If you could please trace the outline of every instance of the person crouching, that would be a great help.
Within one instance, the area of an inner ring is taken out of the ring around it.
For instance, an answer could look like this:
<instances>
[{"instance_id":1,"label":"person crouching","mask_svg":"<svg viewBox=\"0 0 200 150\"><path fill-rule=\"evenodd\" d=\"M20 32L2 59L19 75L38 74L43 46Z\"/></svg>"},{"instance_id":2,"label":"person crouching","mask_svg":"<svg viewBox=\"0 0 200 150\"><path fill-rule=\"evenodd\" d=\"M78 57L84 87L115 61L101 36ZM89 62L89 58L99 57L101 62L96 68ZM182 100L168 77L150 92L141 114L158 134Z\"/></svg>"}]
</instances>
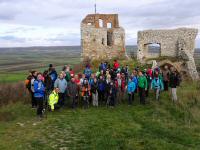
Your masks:
<instances>
[{"instance_id":1,"label":"person crouching","mask_svg":"<svg viewBox=\"0 0 200 150\"><path fill-rule=\"evenodd\" d=\"M55 88L49 96L49 100L48 103L50 107L51 111L54 111L55 108L57 103L58 103L59 95L58 96L59 90L59 88Z\"/></svg>"}]
</instances>

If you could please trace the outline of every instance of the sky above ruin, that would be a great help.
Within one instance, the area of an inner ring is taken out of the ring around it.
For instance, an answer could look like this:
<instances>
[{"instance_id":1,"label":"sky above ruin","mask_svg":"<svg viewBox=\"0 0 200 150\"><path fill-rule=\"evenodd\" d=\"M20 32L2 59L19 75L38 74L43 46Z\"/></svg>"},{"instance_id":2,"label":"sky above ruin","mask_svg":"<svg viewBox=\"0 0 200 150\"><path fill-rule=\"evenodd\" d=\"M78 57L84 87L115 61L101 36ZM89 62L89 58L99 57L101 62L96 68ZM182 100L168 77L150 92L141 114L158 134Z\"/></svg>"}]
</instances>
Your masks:
<instances>
[{"instance_id":1,"label":"sky above ruin","mask_svg":"<svg viewBox=\"0 0 200 150\"><path fill-rule=\"evenodd\" d=\"M89 13L94 13L94 6L95 0L0 0L0 47L30 46L47 46L80 45L80 24L82 19ZM176 28L179 27L194 27L200 29L200 0L97 0L97 13L119 13L119 18L120 26L124 27L126 31L126 45L137 45L137 31L141 30L150 29ZM200 34L199 32L196 42L196 47L200 47Z\"/></svg>"}]
</instances>

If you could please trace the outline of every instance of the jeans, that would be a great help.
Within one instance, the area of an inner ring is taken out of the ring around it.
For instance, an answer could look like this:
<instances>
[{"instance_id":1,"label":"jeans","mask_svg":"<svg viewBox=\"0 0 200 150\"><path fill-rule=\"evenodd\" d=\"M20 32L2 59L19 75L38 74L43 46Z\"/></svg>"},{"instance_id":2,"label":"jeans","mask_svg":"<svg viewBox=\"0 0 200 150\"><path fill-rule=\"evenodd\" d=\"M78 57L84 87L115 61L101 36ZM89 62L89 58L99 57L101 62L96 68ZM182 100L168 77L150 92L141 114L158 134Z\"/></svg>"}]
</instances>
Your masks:
<instances>
[{"instance_id":1,"label":"jeans","mask_svg":"<svg viewBox=\"0 0 200 150\"><path fill-rule=\"evenodd\" d=\"M98 106L98 93L96 92L97 93L92 93L92 98L93 106Z\"/></svg>"},{"instance_id":2,"label":"jeans","mask_svg":"<svg viewBox=\"0 0 200 150\"><path fill-rule=\"evenodd\" d=\"M37 102L37 115L41 117L42 117L43 105L44 97L35 97L35 99Z\"/></svg>"},{"instance_id":3,"label":"jeans","mask_svg":"<svg viewBox=\"0 0 200 150\"><path fill-rule=\"evenodd\" d=\"M89 96L83 96L84 107L85 109L89 107Z\"/></svg>"},{"instance_id":4,"label":"jeans","mask_svg":"<svg viewBox=\"0 0 200 150\"><path fill-rule=\"evenodd\" d=\"M176 91L177 93L177 88L171 88L172 101L175 102L177 101L177 94Z\"/></svg>"},{"instance_id":5,"label":"jeans","mask_svg":"<svg viewBox=\"0 0 200 150\"><path fill-rule=\"evenodd\" d=\"M34 96L34 92L31 91L31 99L32 107L37 107L37 101L35 97Z\"/></svg>"},{"instance_id":6,"label":"jeans","mask_svg":"<svg viewBox=\"0 0 200 150\"><path fill-rule=\"evenodd\" d=\"M159 89L155 89L156 100L159 100L160 96L160 89L158 88Z\"/></svg>"},{"instance_id":7,"label":"jeans","mask_svg":"<svg viewBox=\"0 0 200 150\"><path fill-rule=\"evenodd\" d=\"M72 101L72 107L74 110L77 106L77 104L78 96L73 96L71 97Z\"/></svg>"},{"instance_id":8,"label":"jeans","mask_svg":"<svg viewBox=\"0 0 200 150\"><path fill-rule=\"evenodd\" d=\"M60 107L64 106L65 97L65 93L58 93L59 97L58 103Z\"/></svg>"},{"instance_id":9,"label":"jeans","mask_svg":"<svg viewBox=\"0 0 200 150\"><path fill-rule=\"evenodd\" d=\"M163 81L164 87L164 91L168 91L169 82L167 81Z\"/></svg>"},{"instance_id":10,"label":"jeans","mask_svg":"<svg viewBox=\"0 0 200 150\"><path fill-rule=\"evenodd\" d=\"M132 105L132 102L133 98L132 100L133 93L128 93L128 104L131 105Z\"/></svg>"},{"instance_id":11,"label":"jeans","mask_svg":"<svg viewBox=\"0 0 200 150\"><path fill-rule=\"evenodd\" d=\"M145 89L144 88L140 88L139 86L139 90L140 104L146 105L145 104L145 96L146 98L145 93Z\"/></svg>"}]
</instances>

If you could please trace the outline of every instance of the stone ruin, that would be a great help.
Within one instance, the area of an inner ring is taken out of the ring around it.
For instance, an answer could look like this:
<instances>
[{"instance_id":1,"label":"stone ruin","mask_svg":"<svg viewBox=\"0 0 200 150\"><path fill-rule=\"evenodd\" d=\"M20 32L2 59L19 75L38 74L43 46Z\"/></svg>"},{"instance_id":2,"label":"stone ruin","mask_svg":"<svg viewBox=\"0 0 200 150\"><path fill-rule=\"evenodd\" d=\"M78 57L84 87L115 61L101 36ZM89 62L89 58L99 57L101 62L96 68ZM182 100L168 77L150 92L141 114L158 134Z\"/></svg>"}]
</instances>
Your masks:
<instances>
[{"instance_id":1,"label":"stone ruin","mask_svg":"<svg viewBox=\"0 0 200 150\"><path fill-rule=\"evenodd\" d=\"M82 55L83 59L85 60L90 59L88 60L101 59L110 59L116 57L124 57L125 55L125 32L123 28L119 26L118 15L116 14L89 14L82 20L81 25L81 35Z\"/></svg>"},{"instance_id":2,"label":"stone ruin","mask_svg":"<svg viewBox=\"0 0 200 150\"><path fill-rule=\"evenodd\" d=\"M195 43L195 39L197 35L198 31L197 29L189 28L177 28L179 29L165 30L151 30L139 31L138 34L138 44L137 59L141 62L147 62L148 60L160 57L160 58L164 57L163 61L162 59L158 62L159 66L166 65L164 64L169 64L173 66L182 74L188 75L190 77L194 80L195 80L199 79L199 75L196 69L196 67L193 55L194 55ZM159 53L150 53L149 50L149 45L151 45L152 44L157 44L161 47Z\"/></svg>"}]
</instances>

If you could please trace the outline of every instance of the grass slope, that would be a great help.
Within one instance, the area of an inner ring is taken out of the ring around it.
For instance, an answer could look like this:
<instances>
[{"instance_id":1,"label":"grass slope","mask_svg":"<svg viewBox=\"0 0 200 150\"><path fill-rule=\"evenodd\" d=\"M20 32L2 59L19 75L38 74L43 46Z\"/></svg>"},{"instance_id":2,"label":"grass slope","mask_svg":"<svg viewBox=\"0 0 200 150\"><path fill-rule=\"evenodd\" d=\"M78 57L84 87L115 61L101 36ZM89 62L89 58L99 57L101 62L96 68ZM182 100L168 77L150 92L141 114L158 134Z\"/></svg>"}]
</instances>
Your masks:
<instances>
[{"instance_id":1,"label":"grass slope","mask_svg":"<svg viewBox=\"0 0 200 150\"><path fill-rule=\"evenodd\" d=\"M10 149L14 150L19 149L39 150L42 149L48 150L59 149L83 149L87 150L94 149L104 150L129 149L145 149L154 150L158 149L162 150L169 149L177 150L200 149L200 100L199 87L198 83L188 84L186 81L179 89L178 95L181 101L175 106L171 101L168 93L162 93L161 102L155 101L151 92L151 95L146 106L141 106L138 102L138 96L135 96L136 99L133 106L129 106L125 103L113 109L102 106L98 108L90 107L87 111L79 107L76 111L66 108L60 110L52 113L48 113L48 117L40 122L35 117L35 110L31 110L29 106L20 103L13 105L8 105L0 110L0 148L5 150Z\"/></svg>"}]
</instances>

